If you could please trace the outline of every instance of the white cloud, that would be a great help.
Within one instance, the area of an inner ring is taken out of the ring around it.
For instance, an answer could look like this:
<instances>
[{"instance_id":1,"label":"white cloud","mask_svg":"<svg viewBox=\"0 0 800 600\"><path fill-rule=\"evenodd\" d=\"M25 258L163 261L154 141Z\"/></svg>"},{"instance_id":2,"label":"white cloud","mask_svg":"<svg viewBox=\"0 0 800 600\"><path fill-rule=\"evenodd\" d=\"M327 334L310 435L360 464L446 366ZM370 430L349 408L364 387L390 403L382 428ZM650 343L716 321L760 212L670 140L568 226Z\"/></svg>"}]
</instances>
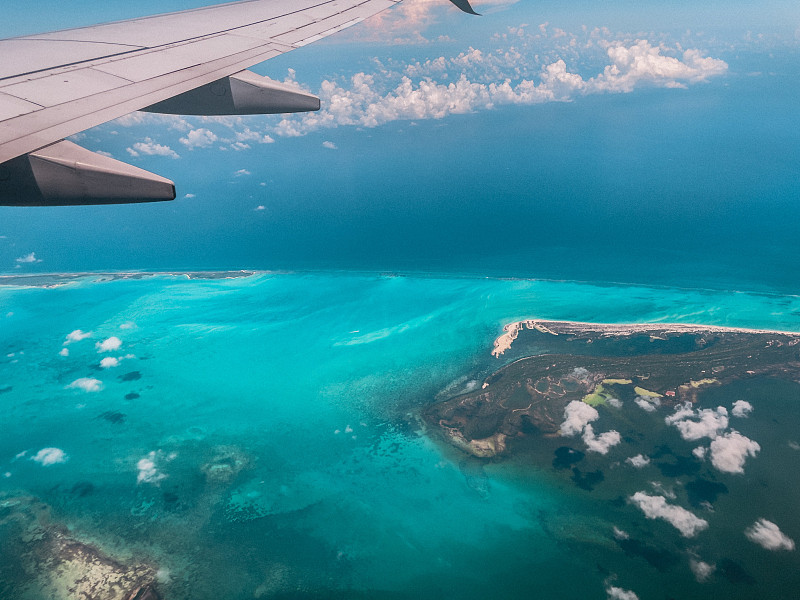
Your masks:
<instances>
[{"instance_id":1,"label":"white cloud","mask_svg":"<svg viewBox=\"0 0 800 600\"><path fill-rule=\"evenodd\" d=\"M60 356L65 357L69 356L69 349L65 347L61 349L59 353Z\"/></svg>"},{"instance_id":2,"label":"white cloud","mask_svg":"<svg viewBox=\"0 0 800 600\"><path fill-rule=\"evenodd\" d=\"M180 143L191 149L198 148L202 148L210 146L219 139L218 136L207 128L197 128L189 131L185 137L180 138Z\"/></svg>"},{"instance_id":3,"label":"white cloud","mask_svg":"<svg viewBox=\"0 0 800 600\"><path fill-rule=\"evenodd\" d=\"M100 362L100 367L105 369L115 367L120 364L120 359L113 357L104 357Z\"/></svg>"},{"instance_id":4,"label":"white cloud","mask_svg":"<svg viewBox=\"0 0 800 600\"><path fill-rule=\"evenodd\" d=\"M40 464L43 466L48 466L66 462L68 458L64 451L58 448L49 447L41 449L38 453L29 459Z\"/></svg>"},{"instance_id":5,"label":"white cloud","mask_svg":"<svg viewBox=\"0 0 800 600\"><path fill-rule=\"evenodd\" d=\"M253 210L256 211L262 211L266 210L266 207L263 205L259 205Z\"/></svg>"},{"instance_id":6,"label":"white cloud","mask_svg":"<svg viewBox=\"0 0 800 600\"><path fill-rule=\"evenodd\" d=\"M112 336L101 342L97 342L95 345L97 349L98 353L110 352L118 350L121 346L122 342L117 336Z\"/></svg>"},{"instance_id":7,"label":"white cloud","mask_svg":"<svg viewBox=\"0 0 800 600\"><path fill-rule=\"evenodd\" d=\"M591 424L587 424L584 429L583 440L587 446L587 451L603 454L607 454L610 448L617 445L621 442L621 436L617 431L611 430L598 435L595 435Z\"/></svg>"},{"instance_id":8,"label":"white cloud","mask_svg":"<svg viewBox=\"0 0 800 600\"><path fill-rule=\"evenodd\" d=\"M709 580L716 568L716 565L705 562L698 559L692 558L689 563L691 569L696 579L699 583L703 583Z\"/></svg>"},{"instance_id":9,"label":"white cloud","mask_svg":"<svg viewBox=\"0 0 800 600\"><path fill-rule=\"evenodd\" d=\"M763 518L760 518L749 528L745 530L745 534L748 539L768 550L786 550L791 551L795 549L795 544L793 540L780 531L779 527L774 523Z\"/></svg>"},{"instance_id":10,"label":"white cloud","mask_svg":"<svg viewBox=\"0 0 800 600\"><path fill-rule=\"evenodd\" d=\"M609 584L606 588L607 596L609 600L639 600L638 595L632 591L610 585Z\"/></svg>"},{"instance_id":11,"label":"white cloud","mask_svg":"<svg viewBox=\"0 0 800 600\"><path fill-rule=\"evenodd\" d=\"M708 448L701 446L693 448L692 453L697 459L701 460L705 460L708 450Z\"/></svg>"},{"instance_id":12,"label":"white cloud","mask_svg":"<svg viewBox=\"0 0 800 600\"><path fill-rule=\"evenodd\" d=\"M421 63L405 66L398 72L380 64L374 73L359 72L346 82L324 81L318 94L324 103L321 111L285 117L273 131L279 136L297 136L321 129L346 125L373 127L397 120L436 119L450 115L490 109L503 104L534 104L557 101L570 101L587 94L631 92L639 86L682 87L725 73L728 65L720 60L704 57L696 50L681 51L680 46L672 49L645 40L606 42L607 65L597 76L587 79L570 71L562 58L541 66L536 44L520 53L514 47L488 52L473 48L454 57L441 57Z\"/></svg>"},{"instance_id":13,"label":"white cloud","mask_svg":"<svg viewBox=\"0 0 800 600\"><path fill-rule=\"evenodd\" d=\"M197 195L190 193L188 193L183 196L184 199L189 199L197 197L195 196Z\"/></svg>"},{"instance_id":14,"label":"white cloud","mask_svg":"<svg viewBox=\"0 0 800 600\"><path fill-rule=\"evenodd\" d=\"M15 259L17 263L21 264L25 264L38 263L43 261L41 259L37 259L34 252L33 252Z\"/></svg>"},{"instance_id":15,"label":"white cloud","mask_svg":"<svg viewBox=\"0 0 800 600\"><path fill-rule=\"evenodd\" d=\"M330 141L324 141L322 144L323 147L329 149L333 150L337 150L338 148L335 143L334 143Z\"/></svg>"},{"instance_id":16,"label":"white cloud","mask_svg":"<svg viewBox=\"0 0 800 600\"><path fill-rule=\"evenodd\" d=\"M235 177L247 176L251 175L251 172L246 169L238 169L234 174Z\"/></svg>"},{"instance_id":17,"label":"white cloud","mask_svg":"<svg viewBox=\"0 0 800 600\"><path fill-rule=\"evenodd\" d=\"M637 86L645 83L663 87L686 87L686 83L695 83L705 81L710 77L723 74L727 71L728 65L722 60L702 56L698 50L689 49L683 52L682 59L661 55L661 47L653 46L646 40L637 40L635 44L627 47L620 43L610 46L607 51L611 64L605 67L604 72L588 82L597 91L630 92Z\"/></svg>"},{"instance_id":18,"label":"white cloud","mask_svg":"<svg viewBox=\"0 0 800 600\"><path fill-rule=\"evenodd\" d=\"M639 407L647 412L654 412L660 404L660 399L657 397L649 397L638 396L633 400Z\"/></svg>"},{"instance_id":19,"label":"white cloud","mask_svg":"<svg viewBox=\"0 0 800 600\"><path fill-rule=\"evenodd\" d=\"M650 459L641 454L632 457L628 457L625 462L636 468L642 468L650 463Z\"/></svg>"},{"instance_id":20,"label":"white cloud","mask_svg":"<svg viewBox=\"0 0 800 600\"><path fill-rule=\"evenodd\" d=\"M690 403L686 403L682 406L677 407L675 413L665 418L665 422L675 426L679 431L683 439L689 441L695 441L704 437L715 438L728 427L729 422L727 408L720 406L715 409L702 409L695 412L692 408Z\"/></svg>"},{"instance_id":21,"label":"white cloud","mask_svg":"<svg viewBox=\"0 0 800 600\"><path fill-rule=\"evenodd\" d=\"M623 530L622 530L615 526L613 526L613 534L616 540L626 540L630 537L628 533Z\"/></svg>"},{"instance_id":22,"label":"white cloud","mask_svg":"<svg viewBox=\"0 0 800 600\"><path fill-rule=\"evenodd\" d=\"M235 133L235 140L240 143L249 141L264 144L270 144L275 142L274 138L266 134L253 131L248 127Z\"/></svg>"},{"instance_id":23,"label":"white cloud","mask_svg":"<svg viewBox=\"0 0 800 600\"><path fill-rule=\"evenodd\" d=\"M648 519L663 519L673 525L685 537L693 537L699 532L708 527L708 522L696 516L687 510L679 506L668 504L663 496L651 496L643 492L637 492L629 499L642 510Z\"/></svg>"},{"instance_id":24,"label":"white cloud","mask_svg":"<svg viewBox=\"0 0 800 600\"><path fill-rule=\"evenodd\" d=\"M744 400L738 400L733 403L731 414L735 417L744 418L748 417L753 410L753 406L748 402Z\"/></svg>"},{"instance_id":25,"label":"white cloud","mask_svg":"<svg viewBox=\"0 0 800 600\"><path fill-rule=\"evenodd\" d=\"M75 380L66 387L69 389L79 389L88 392L97 392L101 390L103 386L102 382L99 379L83 377Z\"/></svg>"},{"instance_id":26,"label":"white cloud","mask_svg":"<svg viewBox=\"0 0 800 600\"><path fill-rule=\"evenodd\" d=\"M137 327L136 323L132 321L127 321L123 323L118 327L122 330L127 330L136 329Z\"/></svg>"},{"instance_id":27,"label":"white cloud","mask_svg":"<svg viewBox=\"0 0 800 600\"><path fill-rule=\"evenodd\" d=\"M717 469L723 472L730 473L744 473L744 464L747 456L755 457L760 450L760 445L756 442L744 436L736 431L732 431L722 436L717 438L712 441L710 446L711 460L712 465Z\"/></svg>"},{"instance_id":28,"label":"white cloud","mask_svg":"<svg viewBox=\"0 0 800 600\"><path fill-rule=\"evenodd\" d=\"M573 400L565 407L564 414L564 420L560 427L560 432L562 436L571 437L583 431L587 424L598 419L599 415L598 411L593 407L579 400Z\"/></svg>"},{"instance_id":29,"label":"white cloud","mask_svg":"<svg viewBox=\"0 0 800 600\"><path fill-rule=\"evenodd\" d=\"M79 329L77 329L67 334L64 344L65 345L85 339L91 337L92 332L85 332Z\"/></svg>"},{"instance_id":30,"label":"white cloud","mask_svg":"<svg viewBox=\"0 0 800 600\"><path fill-rule=\"evenodd\" d=\"M143 155L147 155L164 156L176 159L180 156L168 146L156 143L152 138L147 137L144 141L135 143L130 147L126 148L126 150L131 156L136 157Z\"/></svg>"},{"instance_id":31,"label":"white cloud","mask_svg":"<svg viewBox=\"0 0 800 600\"><path fill-rule=\"evenodd\" d=\"M150 452L147 456L141 459L137 463L138 474L137 477L137 484L146 483L157 484L168 476L158 470L155 463L156 457L156 452Z\"/></svg>"},{"instance_id":32,"label":"white cloud","mask_svg":"<svg viewBox=\"0 0 800 600\"><path fill-rule=\"evenodd\" d=\"M623 402L620 400L616 398L611 397L606 400L606 404L614 408L620 408L623 406Z\"/></svg>"}]
</instances>

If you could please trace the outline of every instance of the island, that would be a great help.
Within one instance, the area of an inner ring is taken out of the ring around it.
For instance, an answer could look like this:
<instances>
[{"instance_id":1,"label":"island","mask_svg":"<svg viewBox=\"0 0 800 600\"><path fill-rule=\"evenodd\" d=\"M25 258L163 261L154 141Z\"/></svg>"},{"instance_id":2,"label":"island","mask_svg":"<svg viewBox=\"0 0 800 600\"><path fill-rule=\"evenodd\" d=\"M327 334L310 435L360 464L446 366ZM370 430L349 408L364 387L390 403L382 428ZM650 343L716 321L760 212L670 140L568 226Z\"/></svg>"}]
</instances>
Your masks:
<instances>
[{"instance_id":1,"label":"island","mask_svg":"<svg viewBox=\"0 0 800 600\"><path fill-rule=\"evenodd\" d=\"M644 408L696 403L700 392L711 386L724 386L735 380L751 377L770 376L800 381L800 337L799 333L681 324L601 324L527 319L509 324L495 342L492 355L499 359L514 346L524 345L531 355L516 359L488 376L478 388L428 406L422 414L424 420L449 443L476 457L491 458L508 453L515 440L533 435L558 436L566 405L577 400L596 406L634 401Z\"/></svg>"}]
</instances>

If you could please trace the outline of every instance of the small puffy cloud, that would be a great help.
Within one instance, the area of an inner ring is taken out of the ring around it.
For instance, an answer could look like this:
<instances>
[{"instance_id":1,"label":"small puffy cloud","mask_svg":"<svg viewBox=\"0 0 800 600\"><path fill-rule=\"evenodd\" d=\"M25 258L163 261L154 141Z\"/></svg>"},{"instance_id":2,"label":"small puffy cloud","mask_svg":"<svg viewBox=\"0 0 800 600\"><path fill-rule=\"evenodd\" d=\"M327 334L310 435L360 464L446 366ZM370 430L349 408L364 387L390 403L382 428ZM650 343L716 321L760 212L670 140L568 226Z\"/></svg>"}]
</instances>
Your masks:
<instances>
[{"instance_id":1,"label":"small puffy cloud","mask_svg":"<svg viewBox=\"0 0 800 600\"><path fill-rule=\"evenodd\" d=\"M88 392L97 392L101 390L103 386L102 382L99 379L83 377L75 380L66 387L69 389L79 389Z\"/></svg>"},{"instance_id":2,"label":"small puffy cloud","mask_svg":"<svg viewBox=\"0 0 800 600\"><path fill-rule=\"evenodd\" d=\"M246 169L238 169L234 174L235 178L236 177L248 176L252 173Z\"/></svg>"},{"instance_id":3,"label":"small puffy cloud","mask_svg":"<svg viewBox=\"0 0 800 600\"><path fill-rule=\"evenodd\" d=\"M141 459L137 463L138 474L137 477L137 484L148 483L157 485L159 482L167 477L164 473L160 472L156 466L156 452L150 452L147 456Z\"/></svg>"},{"instance_id":4,"label":"small puffy cloud","mask_svg":"<svg viewBox=\"0 0 800 600\"><path fill-rule=\"evenodd\" d=\"M188 193L183 196L184 199L191 199L196 197L196 195L191 193Z\"/></svg>"},{"instance_id":5,"label":"small puffy cloud","mask_svg":"<svg viewBox=\"0 0 800 600\"><path fill-rule=\"evenodd\" d=\"M43 466L48 466L63 463L67 461L68 457L64 452L64 451L58 448L49 447L41 449L38 453L29 459L40 464Z\"/></svg>"},{"instance_id":6,"label":"small puffy cloud","mask_svg":"<svg viewBox=\"0 0 800 600\"><path fill-rule=\"evenodd\" d=\"M632 591L611 585L606 586L606 591L608 600L639 600L638 595Z\"/></svg>"},{"instance_id":7,"label":"small puffy cloud","mask_svg":"<svg viewBox=\"0 0 800 600\"><path fill-rule=\"evenodd\" d=\"M262 211L266 210L266 207L263 205L259 205L253 210L256 211Z\"/></svg>"},{"instance_id":8,"label":"small puffy cloud","mask_svg":"<svg viewBox=\"0 0 800 600\"><path fill-rule=\"evenodd\" d=\"M626 540L630 537L628 533L623 530L622 530L615 526L613 526L613 534L615 539L620 540Z\"/></svg>"},{"instance_id":9,"label":"small puffy cloud","mask_svg":"<svg viewBox=\"0 0 800 600\"><path fill-rule=\"evenodd\" d=\"M748 402L744 400L738 400L733 403L731 414L735 417L744 418L748 417L753 410L753 406Z\"/></svg>"},{"instance_id":10,"label":"small puffy cloud","mask_svg":"<svg viewBox=\"0 0 800 600\"><path fill-rule=\"evenodd\" d=\"M595 435L591 424L587 424L584 429L583 440L587 446L587 451L603 454L607 454L610 448L617 445L621 442L621 436L617 431L611 430L598 435Z\"/></svg>"},{"instance_id":11,"label":"small puffy cloud","mask_svg":"<svg viewBox=\"0 0 800 600\"><path fill-rule=\"evenodd\" d=\"M693 537L699 532L708 527L708 522L696 516L689 511L679 506L669 504L663 496L652 496L642 492L636 492L630 499L636 506L642 510L648 519L662 519L673 525L685 537Z\"/></svg>"},{"instance_id":12,"label":"small puffy cloud","mask_svg":"<svg viewBox=\"0 0 800 600\"><path fill-rule=\"evenodd\" d=\"M179 139L180 143L181 143L190 149L208 147L218 140L218 136L208 129L204 128L199 128L188 131L186 136Z\"/></svg>"},{"instance_id":13,"label":"small puffy cloud","mask_svg":"<svg viewBox=\"0 0 800 600\"><path fill-rule=\"evenodd\" d=\"M100 362L100 367L105 369L115 367L120 364L120 359L113 357L104 357Z\"/></svg>"},{"instance_id":14,"label":"small puffy cloud","mask_svg":"<svg viewBox=\"0 0 800 600\"><path fill-rule=\"evenodd\" d=\"M274 138L268 135L254 131L247 127L243 130L235 132L235 138L237 143L250 142L256 142L262 144L270 144L275 142ZM243 146L249 147L248 143Z\"/></svg>"},{"instance_id":15,"label":"small puffy cloud","mask_svg":"<svg viewBox=\"0 0 800 600\"><path fill-rule=\"evenodd\" d=\"M783 533L776 524L761 517L749 528L745 530L746 537L751 541L758 544L764 548L771 551L784 550L791 551L795 549L795 545L794 541Z\"/></svg>"},{"instance_id":16,"label":"small puffy cloud","mask_svg":"<svg viewBox=\"0 0 800 600\"><path fill-rule=\"evenodd\" d=\"M739 474L744 473L744 464L747 457L750 456L755 457L761 448L759 444L736 431L732 431L722 436L717 438L712 441L710 446L711 462L714 467L722 472Z\"/></svg>"},{"instance_id":17,"label":"small puffy cloud","mask_svg":"<svg viewBox=\"0 0 800 600\"><path fill-rule=\"evenodd\" d=\"M599 415L598 411L593 407L586 403L579 400L573 400L565 407L564 414L564 420L560 427L560 432L562 436L571 437L581 433L588 424L598 419Z\"/></svg>"},{"instance_id":18,"label":"small puffy cloud","mask_svg":"<svg viewBox=\"0 0 800 600\"><path fill-rule=\"evenodd\" d=\"M28 254L21 257L16 258L16 262L20 264L25 264L38 263L43 261L41 259L37 259L34 252Z\"/></svg>"},{"instance_id":19,"label":"small puffy cloud","mask_svg":"<svg viewBox=\"0 0 800 600\"><path fill-rule=\"evenodd\" d=\"M119 328L122 330L129 330L136 329L137 327L136 323L132 321L127 321L121 324L120 324Z\"/></svg>"},{"instance_id":20,"label":"small puffy cloud","mask_svg":"<svg viewBox=\"0 0 800 600\"><path fill-rule=\"evenodd\" d=\"M156 143L152 138L147 137L144 141L135 143L132 147L125 148L126 150L132 157L138 157L142 155L155 156L163 156L178 159L179 155L168 146Z\"/></svg>"},{"instance_id":21,"label":"small puffy cloud","mask_svg":"<svg viewBox=\"0 0 800 600\"><path fill-rule=\"evenodd\" d=\"M650 459L641 454L632 457L628 457L625 462L631 465L636 468L642 468L650 463Z\"/></svg>"},{"instance_id":22,"label":"small puffy cloud","mask_svg":"<svg viewBox=\"0 0 800 600\"><path fill-rule=\"evenodd\" d=\"M716 565L705 562L698 559L692 558L689 564L692 571L696 579L699 583L703 583L709 580L716 568Z\"/></svg>"},{"instance_id":23,"label":"small puffy cloud","mask_svg":"<svg viewBox=\"0 0 800 600\"><path fill-rule=\"evenodd\" d=\"M324 141L322 144L323 147L329 149L333 150L337 150L338 148L336 144L330 141Z\"/></svg>"},{"instance_id":24,"label":"small puffy cloud","mask_svg":"<svg viewBox=\"0 0 800 600\"><path fill-rule=\"evenodd\" d=\"M701 446L693 448L692 453L697 459L701 460L705 460L708 450L708 448Z\"/></svg>"},{"instance_id":25,"label":"small puffy cloud","mask_svg":"<svg viewBox=\"0 0 800 600\"><path fill-rule=\"evenodd\" d=\"M92 332L85 332L79 329L77 329L67 334L64 344L65 345L85 339L91 337Z\"/></svg>"},{"instance_id":26,"label":"small puffy cloud","mask_svg":"<svg viewBox=\"0 0 800 600\"><path fill-rule=\"evenodd\" d=\"M657 397L650 397L638 396L633 400L639 407L647 412L654 412L660 404L660 399Z\"/></svg>"},{"instance_id":27,"label":"small puffy cloud","mask_svg":"<svg viewBox=\"0 0 800 600\"><path fill-rule=\"evenodd\" d=\"M110 352L118 350L121 346L122 342L117 336L112 336L100 342L97 342L95 346L97 347L98 353Z\"/></svg>"},{"instance_id":28,"label":"small puffy cloud","mask_svg":"<svg viewBox=\"0 0 800 600\"><path fill-rule=\"evenodd\" d=\"M665 422L676 427L684 440L695 441L704 437L715 438L728 427L729 422L727 408L720 406L715 409L702 409L697 411L693 410L690 402L676 408L676 412L665 418Z\"/></svg>"},{"instance_id":29,"label":"small puffy cloud","mask_svg":"<svg viewBox=\"0 0 800 600\"><path fill-rule=\"evenodd\" d=\"M623 406L623 402L619 399L613 397L606 399L606 405L610 406L614 408L620 408Z\"/></svg>"},{"instance_id":30,"label":"small puffy cloud","mask_svg":"<svg viewBox=\"0 0 800 600\"><path fill-rule=\"evenodd\" d=\"M60 356L65 357L69 356L69 349L65 347L61 349L59 353Z\"/></svg>"}]
</instances>

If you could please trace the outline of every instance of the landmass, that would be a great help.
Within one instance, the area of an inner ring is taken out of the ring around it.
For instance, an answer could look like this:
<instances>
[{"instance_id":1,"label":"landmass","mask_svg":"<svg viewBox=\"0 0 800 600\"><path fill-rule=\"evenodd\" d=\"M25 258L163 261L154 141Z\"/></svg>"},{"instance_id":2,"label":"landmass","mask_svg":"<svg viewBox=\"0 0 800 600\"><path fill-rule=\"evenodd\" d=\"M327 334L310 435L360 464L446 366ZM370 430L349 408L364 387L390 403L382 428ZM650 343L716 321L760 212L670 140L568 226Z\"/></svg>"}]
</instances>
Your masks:
<instances>
[{"instance_id":1,"label":"landmass","mask_svg":"<svg viewBox=\"0 0 800 600\"><path fill-rule=\"evenodd\" d=\"M262 273L258 271L239 270L241 271L176 271L154 272L106 272L50 273L15 275L0 275L0 286L34 287L49 288L59 287L86 278L90 278L97 282L121 280L136 280L159 277L179 277L187 279L213 280L242 278Z\"/></svg>"},{"instance_id":2,"label":"landmass","mask_svg":"<svg viewBox=\"0 0 800 600\"><path fill-rule=\"evenodd\" d=\"M674 406L680 403L696 403L700 392L710 386L724 386L735 380L760 376L770 376L800 381L800 333L680 324L596 324L558 321L524 320L507 325L494 344L492 356L501 357L519 337L535 354L512 362L487 377L480 388L428 406L422 417L450 443L476 457L487 458L507 454L515 439L533 435L557 435L568 403L577 399L594 406L632 400L657 406Z\"/></svg>"}]
</instances>

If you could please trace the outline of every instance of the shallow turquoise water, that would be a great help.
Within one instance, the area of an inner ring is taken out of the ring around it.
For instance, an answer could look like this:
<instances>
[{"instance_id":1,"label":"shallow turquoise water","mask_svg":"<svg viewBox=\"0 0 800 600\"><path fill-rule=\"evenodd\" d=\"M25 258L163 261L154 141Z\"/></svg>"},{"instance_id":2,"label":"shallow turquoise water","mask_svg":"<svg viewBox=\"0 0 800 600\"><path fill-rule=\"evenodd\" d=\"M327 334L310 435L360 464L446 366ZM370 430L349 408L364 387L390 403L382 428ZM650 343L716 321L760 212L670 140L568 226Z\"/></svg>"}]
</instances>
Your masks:
<instances>
[{"instance_id":1,"label":"shallow turquoise water","mask_svg":"<svg viewBox=\"0 0 800 600\"><path fill-rule=\"evenodd\" d=\"M731 491L721 502L711 530L694 541L682 540L672 528L613 501L647 485L653 474L615 475L609 463L635 453L625 445L602 464L608 481L593 492L582 491L547 465L473 461L430 438L416 416L418 409L442 395L453 394L518 356L512 350L499 361L489 354L503 324L525 317L601 322L679 322L800 331L800 297L682 289L621 286L566 282L311 273L258 275L230 280L190 280L178 275L106 282L91 276L57 288L0 287L0 431L0 493L35 496L53 507L54 519L109 548L134 550L170 573L159 587L166 598L325 597L337 592L368 597L604 597L608 580L642 597L707 597L710 591L732 597L784 597L781 592L798 583L796 553L771 553L747 544L740 531L754 516L740 508L750 499L764 507L791 537L800 541L800 523L792 514L797 451L789 447L800 411L791 411L798 390L790 385L738 391L763 396L748 426L764 449L747 476L725 480ZM742 550L728 551L758 582L740 585L722 578L703 585L695 583L687 566L691 555L725 558L725 544L741 539ZM664 570L621 551L611 532L619 524L677 558ZM691 451L665 434L662 420L638 417L637 425L672 444L676 453ZM68 460L46 466L30 460L41 448L61 448ZM102 389L89 392L67 386L80 378L97 378ZM122 341L119 350L100 354L95 344L114 335ZM66 335L79 328L92 337L64 345ZM100 368L103 357L121 358L118 367ZM782 412L779 428L769 423Z\"/></svg>"}]
</instances>

